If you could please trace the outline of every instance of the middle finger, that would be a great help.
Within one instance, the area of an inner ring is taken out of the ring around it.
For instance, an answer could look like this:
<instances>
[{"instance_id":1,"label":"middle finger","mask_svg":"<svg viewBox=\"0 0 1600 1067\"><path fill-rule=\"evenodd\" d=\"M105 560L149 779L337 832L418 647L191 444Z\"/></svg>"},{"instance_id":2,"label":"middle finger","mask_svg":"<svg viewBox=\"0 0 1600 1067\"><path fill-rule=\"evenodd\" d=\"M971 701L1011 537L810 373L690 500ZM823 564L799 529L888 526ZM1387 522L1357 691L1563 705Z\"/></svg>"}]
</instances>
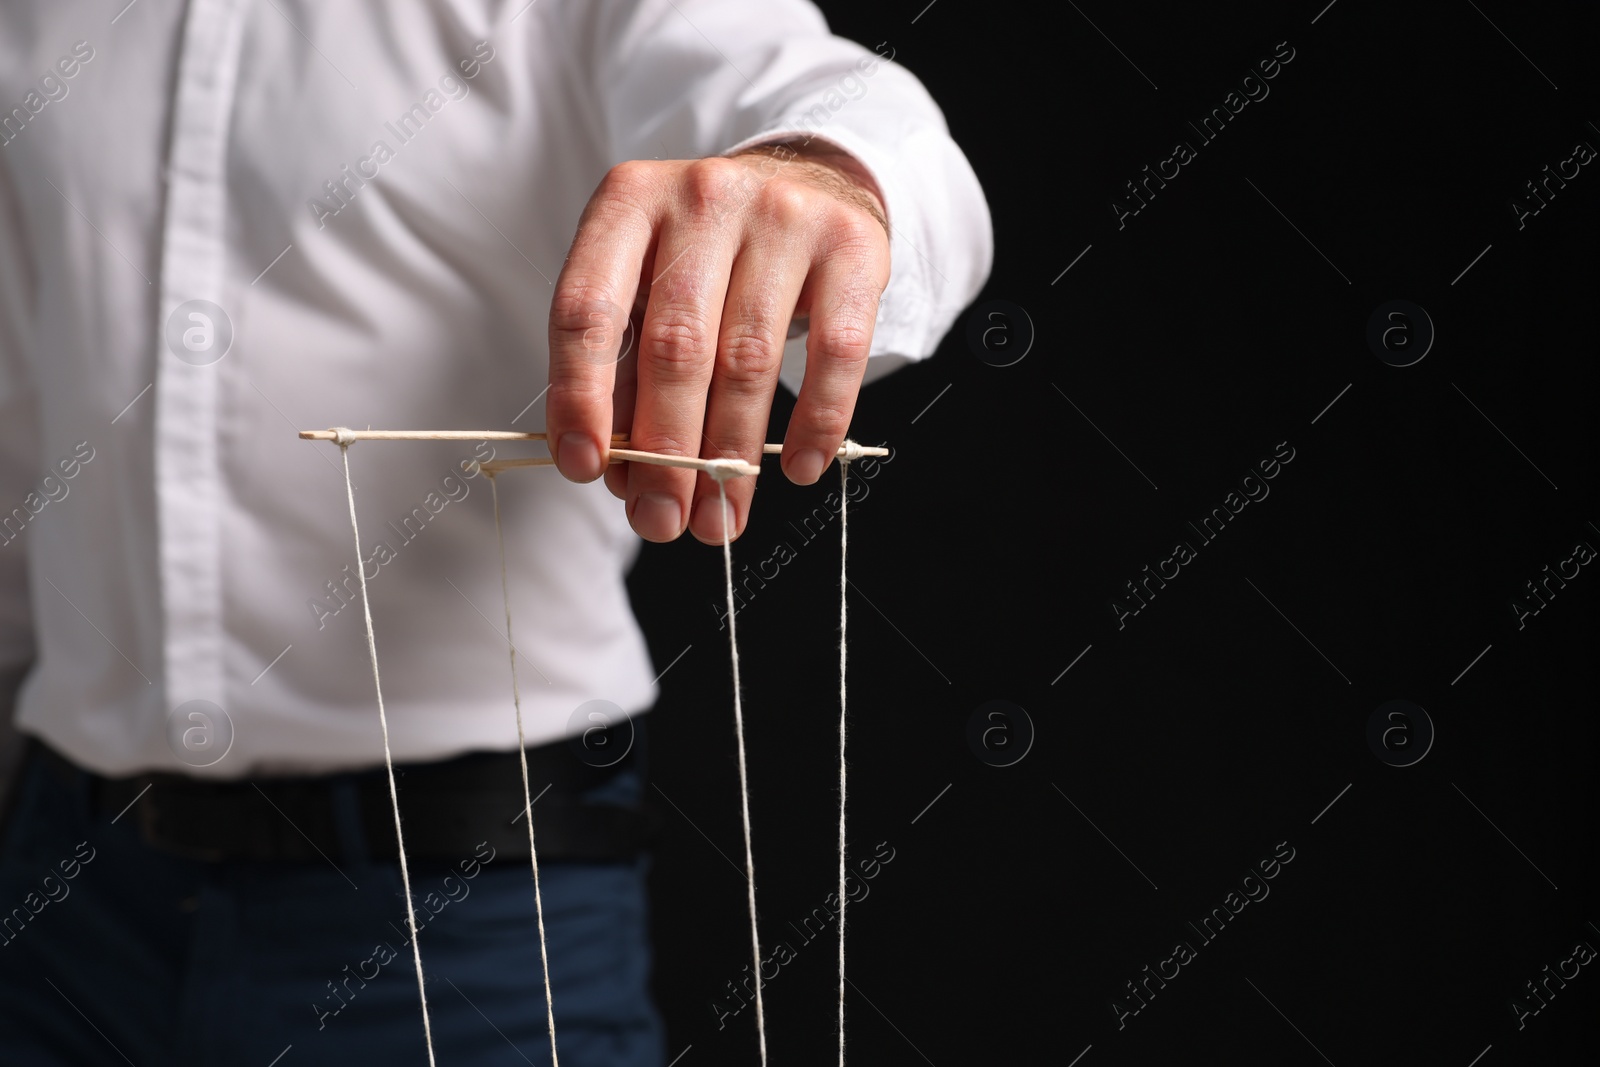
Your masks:
<instances>
[{"instance_id":1,"label":"middle finger","mask_svg":"<svg viewBox=\"0 0 1600 1067\"><path fill-rule=\"evenodd\" d=\"M654 258L656 266L639 341L635 406L630 432L631 448L692 458L701 455L707 389L712 377L716 341L734 253L733 241L719 228L673 217L662 228ZM660 542L673 540L684 532L695 476L692 471L641 464L629 464L625 503L632 527L643 539Z\"/></svg>"}]
</instances>

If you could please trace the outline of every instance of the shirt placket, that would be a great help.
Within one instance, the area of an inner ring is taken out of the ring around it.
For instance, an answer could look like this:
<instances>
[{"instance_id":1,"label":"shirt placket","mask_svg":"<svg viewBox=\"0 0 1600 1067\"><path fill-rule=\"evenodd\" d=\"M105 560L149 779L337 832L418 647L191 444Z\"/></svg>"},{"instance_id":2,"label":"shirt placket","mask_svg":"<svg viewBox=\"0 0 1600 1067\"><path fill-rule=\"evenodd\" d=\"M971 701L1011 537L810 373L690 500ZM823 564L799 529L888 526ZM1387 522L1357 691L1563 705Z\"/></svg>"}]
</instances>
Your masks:
<instances>
[{"instance_id":1,"label":"shirt placket","mask_svg":"<svg viewBox=\"0 0 1600 1067\"><path fill-rule=\"evenodd\" d=\"M227 498L221 475L218 414L219 363L182 346L181 339L199 300L224 310L221 319L209 310L213 338L231 337L232 326L226 320L225 249L227 146L236 90L243 25L250 0L191 0L185 20L172 110L160 278L160 331L157 339L155 463L167 699L171 706L195 698L225 703L223 662L221 556L222 510Z\"/></svg>"}]
</instances>

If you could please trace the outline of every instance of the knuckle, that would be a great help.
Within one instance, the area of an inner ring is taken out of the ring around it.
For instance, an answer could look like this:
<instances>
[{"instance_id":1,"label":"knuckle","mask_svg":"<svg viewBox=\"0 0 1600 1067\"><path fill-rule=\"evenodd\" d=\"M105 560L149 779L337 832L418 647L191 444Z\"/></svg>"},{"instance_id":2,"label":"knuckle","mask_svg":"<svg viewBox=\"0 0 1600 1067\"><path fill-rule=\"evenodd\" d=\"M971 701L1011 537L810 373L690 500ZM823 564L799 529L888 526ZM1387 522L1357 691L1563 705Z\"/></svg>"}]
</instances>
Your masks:
<instances>
[{"instance_id":1,"label":"knuckle","mask_svg":"<svg viewBox=\"0 0 1600 1067\"><path fill-rule=\"evenodd\" d=\"M718 215L738 201L743 181L747 176L747 168L734 161L717 157L710 157L695 161L685 169L682 180L682 194L691 210L701 214Z\"/></svg>"},{"instance_id":2,"label":"knuckle","mask_svg":"<svg viewBox=\"0 0 1600 1067\"><path fill-rule=\"evenodd\" d=\"M635 429L631 447L652 452L677 456L694 457L699 455L698 442L694 433L679 433L671 426L658 426L647 430ZM680 489L692 473L659 466L634 463L632 477L641 479L654 485L669 485Z\"/></svg>"},{"instance_id":3,"label":"knuckle","mask_svg":"<svg viewBox=\"0 0 1600 1067\"><path fill-rule=\"evenodd\" d=\"M717 373L732 384L762 384L776 372L782 360L782 347L770 326L761 322L739 322L728 329L721 340L717 361Z\"/></svg>"},{"instance_id":4,"label":"knuckle","mask_svg":"<svg viewBox=\"0 0 1600 1067\"><path fill-rule=\"evenodd\" d=\"M550 324L552 331L559 335L582 334L597 327L614 331L623 328L626 318L618 304L611 300L609 288L581 279L562 283L551 302Z\"/></svg>"},{"instance_id":5,"label":"knuckle","mask_svg":"<svg viewBox=\"0 0 1600 1067\"><path fill-rule=\"evenodd\" d=\"M815 199L803 186L783 179L771 179L762 187L757 205L761 216L765 221L779 229L788 230L809 223L815 214Z\"/></svg>"},{"instance_id":6,"label":"knuckle","mask_svg":"<svg viewBox=\"0 0 1600 1067\"><path fill-rule=\"evenodd\" d=\"M645 198L653 193L658 182L655 163L648 161L631 160L619 163L612 167L603 178L598 191L601 199L631 201Z\"/></svg>"},{"instance_id":7,"label":"knuckle","mask_svg":"<svg viewBox=\"0 0 1600 1067\"><path fill-rule=\"evenodd\" d=\"M547 395L548 421L553 425L559 422L581 422L600 411L607 398L607 392L587 380L558 381L551 382Z\"/></svg>"},{"instance_id":8,"label":"knuckle","mask_svg":"<svg viewBox=\"0 0 1600 1067\"><path fill-rule=\"evenodd\" d=\"M879 255L887 240L883 227L873 218L858 208L836 203L828 220L828 231L835 254L866 260Z\"/></svg>"},{"instance_id":9,"label":"knuckle","mask_svg":"<svg viewBox=\"0 0 1600 1067\"><path fill-rule=\"evenodd\" d=\"M822 439L843 439L849 429L852 413L847 409L836 405L820 404L807 411L804 422L809 429Z\"/></svg>"},{"instance_id":10,"label":"knuckle","mask_svg":"<svg viewBox=\"0 0 1600 1067\"><path fill-rule=\"evenodd\" d=\"M640 358L659 371L686 373L699 370L711 361L710 329L701 315L688 309L667 307L657 310L646 322L642 333Z\"/></svg>"},{"instance_id":11,"label":"knuckle","mask_svg":"<svg viewBox=\"0 0 1600 1067\"><path fill-rule=\"evenodd\" d=\"M868 357L873 332L871 315L848 316L842 321L838 320L812 324L811 329L814 343L820 353L829 359L849 365L864 362Z\"/></svg>"}]
</instances>

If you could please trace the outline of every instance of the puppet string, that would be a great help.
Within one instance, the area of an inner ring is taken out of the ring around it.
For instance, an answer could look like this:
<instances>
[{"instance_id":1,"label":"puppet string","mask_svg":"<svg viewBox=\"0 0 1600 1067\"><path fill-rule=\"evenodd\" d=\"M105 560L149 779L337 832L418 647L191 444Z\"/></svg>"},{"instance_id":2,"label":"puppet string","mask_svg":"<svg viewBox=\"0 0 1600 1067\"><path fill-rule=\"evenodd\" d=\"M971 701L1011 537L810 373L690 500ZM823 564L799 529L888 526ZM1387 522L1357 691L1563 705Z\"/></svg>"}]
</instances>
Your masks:
<instances>
[{"instance_id":1,"label":"puppet string","mask_svg":"<svg viewBox=\"0 0 1600 1067\"><path fill-rule=\"evenodd\" d=\"M507 565L496 476L491 472L489 476L499 556L517 731L519 761L524 794L536 914L544 981L548 1025L552 1055L552 1067L559 1067L547 944L534 830L531 792L525 748L525 737L517 665L517 652L514 641Z\"/></svg>"},{"instance_id":2,"label":"puppet string","mask_svg":"<svg viewBox=\"0 0 1600 1067\"><path fill-rule=\"evenodd\" d=\"M337 439L341 452L353 538L355 543L366 636L373 676L382 736L389 791L393 810L398 853L423 1021L425 1039L430 1067L435 1067L435 1059L413 899L403 835L386 713L384 708L372 616L362 558L348 451L352 439L348 431L341 431Z\"/></svg>"},{"instance_id":3,"label":"puppet string","mask_svg":"<svg viewBox=\"0 0 1600 1067\"><path fill-rule=\"evenodd\" d=\"M847 515L849 458L841 458L839 463L841 474L840 516L841 520L839 675L840 679L839 760L839 827L838 850L839 858L838 915L838 1064L843 1067L845 1059L845 919L847 866L846 861L846 789L847 785L846 736L847 592L846 560L848 543ZM847 457L856 447L853 442L847 442Z\"/></svg>"},{"instance_id":4,"label":"puppet string","mask_svg":"<svg viewBox=\"0 0 1600 1067\"><path fill-rule=\"evenodd\" d=\"M723 550L728 608L728 622L741 800L741 808L746 866L748 906L753 960L755 1002L761 1065L766 1067L767 1057L755 883L751 829L748 778L744 732L738 646L735 627L735 605L731 548L731 513L726 494L725 481L733 472L714 469L709 472L717 482L723 518Z\"/></svg>"}]
</instances>

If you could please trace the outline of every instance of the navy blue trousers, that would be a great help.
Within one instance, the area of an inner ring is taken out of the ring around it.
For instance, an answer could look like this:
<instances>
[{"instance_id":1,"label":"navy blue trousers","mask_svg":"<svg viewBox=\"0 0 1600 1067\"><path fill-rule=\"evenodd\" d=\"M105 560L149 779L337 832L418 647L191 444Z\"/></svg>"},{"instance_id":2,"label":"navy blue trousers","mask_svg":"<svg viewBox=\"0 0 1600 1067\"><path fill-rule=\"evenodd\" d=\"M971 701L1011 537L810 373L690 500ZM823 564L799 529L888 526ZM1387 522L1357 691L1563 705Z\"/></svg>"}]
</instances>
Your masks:
<instances>
[{"instance_id":1,"label":"navy blue trousers","mask_svg":"<svg viewBox=\"0 0 1600 1067\"><path fill-rule=\"evenodd\" d=\"M143 844L130 816L119 820L90 811L89 788L34 760L23 775L0 852L0 1062L7 1067L202 1067L427 1064L422 1019L398 863L342 861L337 864L199 863L159 854ZM494 854L486 845L450 862L411 862L410 869L438 1065L549 1065L550 1053L530 871L526 859ZM541 874L560 1059L564 1067L662 1067L664 1030L649 998L645 860L627 863L544 863ZM607 786L639 789L637 775Z\"/></svg>"}]
</instances>

